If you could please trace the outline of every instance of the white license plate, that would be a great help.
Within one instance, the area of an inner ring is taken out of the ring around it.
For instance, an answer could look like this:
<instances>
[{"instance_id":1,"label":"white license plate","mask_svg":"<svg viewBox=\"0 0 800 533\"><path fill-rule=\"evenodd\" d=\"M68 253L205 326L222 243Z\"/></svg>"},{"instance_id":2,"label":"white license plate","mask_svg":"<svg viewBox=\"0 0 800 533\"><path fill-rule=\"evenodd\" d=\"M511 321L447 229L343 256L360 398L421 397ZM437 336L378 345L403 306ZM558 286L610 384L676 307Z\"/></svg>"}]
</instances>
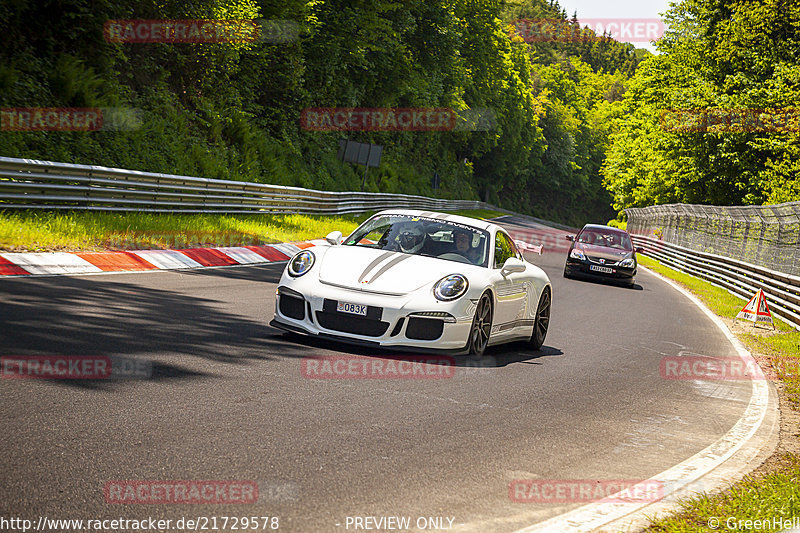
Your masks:
<instances>
[{"instance_id":1,"label":"white license plate","mask_svg":"<svg viewBox=\"0 0 800 533\"><path fill-rule=\"evenodd\" d=\"M595 271L602 273L612 274L614 271L612 268L608 267L594 265L590 265L590 270Z\"/></svg>"},{"instance_id":2,"label":"white license plate","mask_svg":"<svg viewBox=\"0 0 800 533\"><path fill-rule=\"evenodd\" d=\"M367 306L365 305L356 304L344 302L337 302L337 311L342 312L364 316L366 316L367 312Z\"/></svg>"}]
</instances>

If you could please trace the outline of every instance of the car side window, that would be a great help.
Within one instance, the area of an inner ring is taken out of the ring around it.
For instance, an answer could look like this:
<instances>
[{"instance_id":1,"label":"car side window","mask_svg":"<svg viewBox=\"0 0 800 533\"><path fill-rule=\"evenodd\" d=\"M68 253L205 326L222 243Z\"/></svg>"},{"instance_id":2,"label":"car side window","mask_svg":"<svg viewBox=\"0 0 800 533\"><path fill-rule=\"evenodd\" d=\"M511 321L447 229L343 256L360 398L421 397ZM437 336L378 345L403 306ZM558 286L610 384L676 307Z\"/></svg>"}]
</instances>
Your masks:
<instances>
[{"instance_id":1,"label":"car side window","mask_svg":"<svg viewBox=\"0 0 800 533\"><path fill-rule=\"evenodd\" d=\"M511 246L513 253L515 257L521 260L524 260L522 253L519 250L516 244L512 238L511 242Z\"/></svg>"},{"instance_id":2,"label":"car side window","mask_svg":"<svg viewBox=\"0 0 800 533\"><path fill-rule=\"evenodd\" d=\"M514 257L519 253L516 249L512 240L508 236L501 232L496 233L494 268L501 268L505 262L510 257Z\"/></svg>"}]
</instances>

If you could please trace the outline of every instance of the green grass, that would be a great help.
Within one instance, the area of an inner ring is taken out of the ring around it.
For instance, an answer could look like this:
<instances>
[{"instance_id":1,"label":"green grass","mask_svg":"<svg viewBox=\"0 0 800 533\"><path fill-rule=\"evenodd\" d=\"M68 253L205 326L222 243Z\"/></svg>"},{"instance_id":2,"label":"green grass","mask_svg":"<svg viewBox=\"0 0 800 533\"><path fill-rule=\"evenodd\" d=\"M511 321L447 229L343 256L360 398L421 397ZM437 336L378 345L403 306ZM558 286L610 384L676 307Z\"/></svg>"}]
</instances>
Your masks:
<instances>
[{"instance_id":1,"label":"green grass","mask_svg":"<svg viewBox=\"0 0 800 533\"><path fill-rule=\"evenodd\" d=\"M0 251L82 251L186 248L202 246L231 246L298 241L325 237L330 231L338 230L347 235L372 213L343 216L281 215L231 215L73 212L8 211L0 211ZM486 210L463 210L456 213L477 218L490 218L504 213Z\"/></svg>"},{"instance_id":2,"label":"green grass","mask_svg":"<svg viewBox=\"0 0 800 533\"><path fill-rule=\"evenodd\" d=\"M792 454L784 454L776 458L769 471L746 477L727 491L716 495L704 494L682 501L678 512L654 522L648 530L653 531L686 532L710 531L709 520L718 518L719 530L727 531L726 521L730 516L738 520L754 520L777 517L782 520L788 520L796 516L800 517L800 458ZM776 320L777 332L773 334L762 331L735 334L750 351L768 358L774 369L776 378L783 382L785 395L795 409L800 408L800 375L795 370L800 359L800 332L780 320ZM692 292L717 315L728 320L732 319L744 305L744 300L693 276L674 270L652 259L640 256L640 264L677 282ZM780 530L770 526L751 530L769 531ZM748 530L739 526L738 530Z\"/></svg>"},{"instance_id":3,"label":"green grass","mask_svg":"<svg viewBox=\"0 0 800 533\"><path fill-rule=\"evenodd\" d=\"M0 249L16 251L79 251L113 249L182 248L200 245L232 245L288 242L324 237L330 231L339 230L347 234L369 215L327 217L304 215L221 215L77 212L6 212L0 212Z\"/></svg>"},{"instance_id":4,"label":"green grass","mask_svg":"<svg viewBox=\"0 0 800 533\"><path fill-rule=\"evenodd\" d=\"M656 522L646 531L671 532L706 532L714 530L709 526L710 520L717 520L718 530L723 531L735 530L744 531L782 531L783 527L773 528L773 518L791 521L792 517L800 516L800 458L787 453L781 465L771 472L758 477L747 477L724 493L712 496L704 495L684 501L679 512ZM739 520L764 520L769 519L768 527L738 527ZM731 516L737 524L729 530L726 523Z\"/></svg>"}]
</instances>

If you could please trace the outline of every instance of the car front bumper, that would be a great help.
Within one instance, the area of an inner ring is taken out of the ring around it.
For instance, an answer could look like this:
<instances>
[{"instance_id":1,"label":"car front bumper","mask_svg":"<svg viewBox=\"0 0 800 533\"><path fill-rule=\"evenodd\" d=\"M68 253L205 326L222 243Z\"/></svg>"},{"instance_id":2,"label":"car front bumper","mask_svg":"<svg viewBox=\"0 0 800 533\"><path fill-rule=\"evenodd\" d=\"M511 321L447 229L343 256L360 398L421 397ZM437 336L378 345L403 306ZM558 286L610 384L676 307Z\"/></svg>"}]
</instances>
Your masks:
<instances>
[{"instance_id":1,"label":"car front bumper","mask_svg":"<svg viewBox=\"0 0 800 533\"><path fill-rule=\"evenodd\" d=\"M618 281L631 283L637 274L637 267L629 268L621 267L617 265L609 265L597 263L588 259L584 260L568 257L565 267L565 274L573 276L579 276ZM612 272L605 272L595 269L600 268L610 269Z\"/></svg>"},{"instance_id":2,"label":"car front bumper","mask_svg":"<svg viewBox=\"0 0 800 533\"><path fill-rule=\"evenodd\" d=\"M458 353L466 350L474 312L475 304L466 295L454 302L439 302L431 296L426 298L414 293L402 296L391 296L326 285L294 284L292 288L281 284L276 291L275 315L270 325L285 330L308 335L323 337L356 344L423 351L442 351ZM367 315L363 316L337 311L337 301L367 306ZM448 315L443 317L420 316L416 313L440 313Z\"/></svg>"}]
</instances>

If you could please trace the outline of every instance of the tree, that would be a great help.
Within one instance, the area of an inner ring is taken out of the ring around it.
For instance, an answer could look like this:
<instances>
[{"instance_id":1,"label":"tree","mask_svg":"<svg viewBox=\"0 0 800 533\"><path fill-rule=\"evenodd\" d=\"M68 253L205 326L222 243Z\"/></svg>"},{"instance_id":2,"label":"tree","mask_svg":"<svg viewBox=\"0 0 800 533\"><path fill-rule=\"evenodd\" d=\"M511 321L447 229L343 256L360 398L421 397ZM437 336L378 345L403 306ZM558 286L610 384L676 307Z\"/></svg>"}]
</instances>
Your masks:
<instances>
[{"instance_id":1,"label":"tree","mask_svg":"<svg viewBox=\"0 0 800 533\"><path fill-rule=\"evenodd\" d=\"M714 117L741 117L741 110L783 110L796 108L800 102L800 5L782 0L756 1L685 0L669 10L666 17L669 29L658 47L661 54L642 63L625 96L625 116L619 120L603 170L608 188L613 192L615 209L669 202L681 202L732 205L770 203L799 199L797 155L800 141L797 126L777 130L769 128L714 125ZM705 120L712 116L711 126L700 131L685 120Z\"/></svg>"}]
</instances>

